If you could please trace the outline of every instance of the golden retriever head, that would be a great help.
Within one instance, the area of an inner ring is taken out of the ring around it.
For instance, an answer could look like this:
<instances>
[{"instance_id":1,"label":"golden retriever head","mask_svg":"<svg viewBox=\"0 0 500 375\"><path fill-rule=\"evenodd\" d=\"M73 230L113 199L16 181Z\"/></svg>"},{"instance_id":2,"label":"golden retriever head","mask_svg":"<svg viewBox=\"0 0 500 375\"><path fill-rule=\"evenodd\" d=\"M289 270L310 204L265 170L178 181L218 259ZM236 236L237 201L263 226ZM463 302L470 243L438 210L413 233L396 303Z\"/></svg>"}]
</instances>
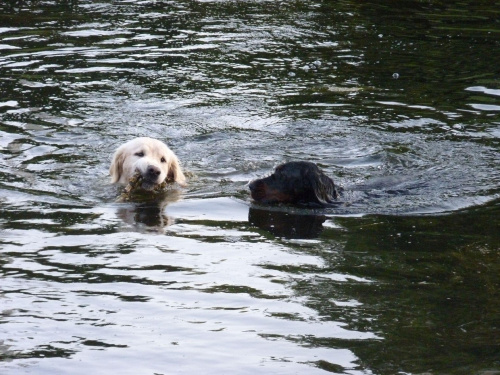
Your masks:
<instances>
[{"instance_id":1,"label":"golden retriever head","mask_svg":"<svg viewBox=\"0 0 500 375\"><path fill-rule=\"evenodd\" d=\"M178 159L174 153L162 142L158 140L146 137L136 138L124 144L117 149L114 155L110 168L111 182L114 183L127 184L136 171L140 173L143 179L142 189L151 190L163 182L168 178L178 183L184 187L186 183L186 179L180 167Z\"/></svg>"}]
</instances>

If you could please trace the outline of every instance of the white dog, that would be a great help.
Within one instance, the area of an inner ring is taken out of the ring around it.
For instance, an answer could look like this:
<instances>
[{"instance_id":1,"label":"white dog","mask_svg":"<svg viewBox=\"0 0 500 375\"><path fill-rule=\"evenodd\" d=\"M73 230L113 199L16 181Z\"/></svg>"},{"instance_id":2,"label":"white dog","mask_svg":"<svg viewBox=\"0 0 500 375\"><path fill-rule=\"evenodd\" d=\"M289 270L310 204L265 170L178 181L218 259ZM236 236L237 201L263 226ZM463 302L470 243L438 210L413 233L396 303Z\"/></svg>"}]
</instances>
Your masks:
<instances>
[{"instance_id":1,"label":"white dog","mask_svg":"<svg viewBox=\"0 0 500 375\"><path fill-rule=\"evenodd\" d=\"M162 142L158 140L146 137L140 137L132 140L124 144L117 149L114 155L110 168L111 182L126 185L137 170L143 178L142 188L146 190L152 190L167 179L174 181L182 186L186 186L186 179L180 167L177 156Z\"/></svg>"}]
</instances>

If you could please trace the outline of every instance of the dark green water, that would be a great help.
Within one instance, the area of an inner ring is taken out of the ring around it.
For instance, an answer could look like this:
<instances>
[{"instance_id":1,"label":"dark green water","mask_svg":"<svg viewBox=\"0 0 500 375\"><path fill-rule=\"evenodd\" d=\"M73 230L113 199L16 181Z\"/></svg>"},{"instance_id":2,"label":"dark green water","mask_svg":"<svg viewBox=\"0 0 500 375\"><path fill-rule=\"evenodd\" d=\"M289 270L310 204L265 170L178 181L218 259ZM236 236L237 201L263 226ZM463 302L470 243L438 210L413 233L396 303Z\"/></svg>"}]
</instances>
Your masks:
<instances>
[{"instance_id":1,"label":"dark green water","mask_svg":"<svg viewBox=\"0 0 500 375\"><path fill-rule=\"evenodd\" d=\"M0 1L0 346L0 373L10 374L321 374L500 374L500 64L500 3L496 1L250 1L46 1ZM107 172L114 148L137 135L164 139L176 153L188 175L189 187L169 193L159 202L116 203L117 189L109 185ZM267 174L279 163L292 160L314 160L346 190L339 207L323 210L258 206L249 199L247 181Z\"/></svg>"}]
</instances>

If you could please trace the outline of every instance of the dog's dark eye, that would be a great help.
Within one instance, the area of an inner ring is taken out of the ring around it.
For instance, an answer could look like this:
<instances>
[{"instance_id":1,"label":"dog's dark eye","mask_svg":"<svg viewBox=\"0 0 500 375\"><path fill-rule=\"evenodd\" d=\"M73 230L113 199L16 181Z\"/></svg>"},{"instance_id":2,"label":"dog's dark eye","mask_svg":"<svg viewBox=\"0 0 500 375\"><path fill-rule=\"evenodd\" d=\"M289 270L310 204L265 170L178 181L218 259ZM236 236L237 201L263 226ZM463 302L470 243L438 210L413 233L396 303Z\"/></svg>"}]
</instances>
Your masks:
<instances>
[{"instance_id":1,"label":"dog's dark eye","mask_svg":"<svg viewBox=\"0 0 500 375\"><path fill-rule=\"evenodd\" d=\"M163 163L167 162L166 161L166 160L163 156L161 159L162 164Z\"/></svg>"},{"instance_id":2,"label":"dog's dark eye","mask_svg":"<svg viewBox=\"0 0 500 375\"><path fill-rule=\"evenodd\" d=\"M138 152L134 154L139 157L143 157L144 156L144 152L140 151L142 152Z\"/></svg>"}]
</instances>

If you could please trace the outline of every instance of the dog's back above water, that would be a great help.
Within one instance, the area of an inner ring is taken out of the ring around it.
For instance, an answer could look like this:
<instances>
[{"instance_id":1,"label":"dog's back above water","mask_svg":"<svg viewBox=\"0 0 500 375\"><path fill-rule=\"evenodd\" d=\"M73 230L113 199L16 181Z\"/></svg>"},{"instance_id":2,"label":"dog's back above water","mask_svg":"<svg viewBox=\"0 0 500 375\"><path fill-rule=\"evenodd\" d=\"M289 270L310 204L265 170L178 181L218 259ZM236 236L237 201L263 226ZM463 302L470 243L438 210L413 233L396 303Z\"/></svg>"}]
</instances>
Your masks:
<instances>
[{"instance_id":1,"label":"dog's back above water","mask_svg":"<svg viewBox=\"0 0 500 375\"><path fill-rule=\"evenodd\" d=\"M327 206L336 202L339 196L339 192L333 181L321 171L317 165L311 162L297 161L282 164L277 167L272 175L265 178L253 180L249 185L252 197L256 202L267 203L284 203L299 204L317 206Z\"/></svg>"}]
</instances>

